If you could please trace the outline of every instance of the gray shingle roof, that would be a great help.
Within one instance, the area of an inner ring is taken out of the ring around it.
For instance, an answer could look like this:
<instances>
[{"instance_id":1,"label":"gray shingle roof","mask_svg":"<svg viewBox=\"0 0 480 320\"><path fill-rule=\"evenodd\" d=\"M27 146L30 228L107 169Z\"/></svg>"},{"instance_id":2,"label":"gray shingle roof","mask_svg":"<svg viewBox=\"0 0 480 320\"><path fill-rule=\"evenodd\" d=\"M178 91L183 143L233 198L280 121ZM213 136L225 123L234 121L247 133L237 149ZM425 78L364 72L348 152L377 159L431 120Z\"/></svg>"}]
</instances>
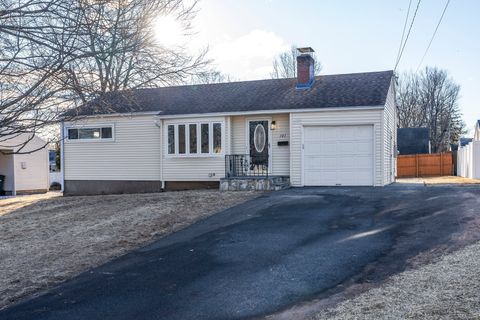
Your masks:
<instances>
[{"instance_id":1,"label":"gray shingle roof","mask_svg":"<svg viewBox=\"0 0 480 320\"><path fill-rule=\"evenodd\" d=\"M317 76L313 86L307 90L296 90L296 78L262 80L201 85L179 86L143 89L108 94L102 99L95 100L67 113L67 115L87 115L117 113L144 112L157 112L161 115L174 115L225 112L243 112L265 110L305 109L314 108L334 108L364 106L384 106L393 75L393 71L376 72Z\"/></svg>"},{"instance_id":2,"label":"gray shingle roof","mask_svg":"<svg viewBox=\"0 0 480 320\"><path fill-rule=\"evenodd\" d=\"M473 141L473 138L460 138L459 143L461 147L468 145L469 143Z\"/></svg>"}]
</instances>

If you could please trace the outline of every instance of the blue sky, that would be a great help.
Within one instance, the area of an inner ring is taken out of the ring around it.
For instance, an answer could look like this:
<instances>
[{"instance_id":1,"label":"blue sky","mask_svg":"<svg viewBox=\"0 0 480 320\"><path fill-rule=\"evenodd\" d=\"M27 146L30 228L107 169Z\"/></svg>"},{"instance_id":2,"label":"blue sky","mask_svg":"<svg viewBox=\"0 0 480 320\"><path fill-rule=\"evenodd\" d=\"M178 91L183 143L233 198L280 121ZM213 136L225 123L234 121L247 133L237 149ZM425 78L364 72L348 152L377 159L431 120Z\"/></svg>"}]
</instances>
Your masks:
<instances>
[{"instance_id":1,"label":"blue sky","mask_svg":"<svg viewBox=\"0 0 480 320\"><path fill-rule=\"evenodd\" d=\"M221 71L228 73L235 79L242 80L268 78L273 57L293 44L314 47L322 64L324 74L358 72L393 69L399 45L409 0L366 0L362 1L344 0L317 1L299 0L202 0L199 4L199 12L194 22L195 34L189 45L199 47L209 44L210 56ZM462 88L460 102L464 118L469 128L480 118L480 107L478 103L478 90L480 86L480 0L452 0L435 39L423 64L445 68ZM423 0L421 5L398 71L416 70L440 16L446 0ZM412 0L412 12L416 4L417 0Z\"/></svg>"}]
</instances>

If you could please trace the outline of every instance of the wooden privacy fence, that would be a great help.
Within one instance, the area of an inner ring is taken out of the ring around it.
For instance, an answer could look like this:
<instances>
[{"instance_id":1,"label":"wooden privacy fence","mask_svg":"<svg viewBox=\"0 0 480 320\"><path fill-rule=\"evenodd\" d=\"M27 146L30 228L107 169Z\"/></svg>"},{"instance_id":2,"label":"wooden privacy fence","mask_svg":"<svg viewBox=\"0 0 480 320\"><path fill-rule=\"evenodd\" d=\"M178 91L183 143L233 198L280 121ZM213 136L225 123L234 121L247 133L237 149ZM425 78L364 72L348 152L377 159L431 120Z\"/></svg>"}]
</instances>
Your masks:
<instances>
[{"instance_id":1,"label":"wooden privacy fence","mask_svg":"<svg viewBox=\"0 0 480 320\"><path fill-rule=\"evenodd\" d=\"M397 159L397 178L408 177L440 176L453 175L453 157L451 151L446 153L428 154L406 155L399 155Z\"/></svg>"}]
</instances>

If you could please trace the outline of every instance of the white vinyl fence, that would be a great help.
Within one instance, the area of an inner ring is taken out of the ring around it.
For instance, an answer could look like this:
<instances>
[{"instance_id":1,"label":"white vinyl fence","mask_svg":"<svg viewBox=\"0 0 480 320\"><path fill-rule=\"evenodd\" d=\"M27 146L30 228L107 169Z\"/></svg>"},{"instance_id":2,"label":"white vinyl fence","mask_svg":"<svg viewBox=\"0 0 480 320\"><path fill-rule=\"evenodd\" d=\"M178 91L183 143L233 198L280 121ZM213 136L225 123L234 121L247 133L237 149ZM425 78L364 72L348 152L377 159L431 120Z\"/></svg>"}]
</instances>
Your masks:
<instances>
[{"instance_id":1,"label":"white vinyl fence","mask_svg":"<svg viewBox=\"0 0 480 320\"><path fill-rule=\"evenodd\" d=\"M457 172L458 176L474 179L480 179L480 141L472 141L467 145L459 148L457 156Z\"/></svg>"}]
</instances>

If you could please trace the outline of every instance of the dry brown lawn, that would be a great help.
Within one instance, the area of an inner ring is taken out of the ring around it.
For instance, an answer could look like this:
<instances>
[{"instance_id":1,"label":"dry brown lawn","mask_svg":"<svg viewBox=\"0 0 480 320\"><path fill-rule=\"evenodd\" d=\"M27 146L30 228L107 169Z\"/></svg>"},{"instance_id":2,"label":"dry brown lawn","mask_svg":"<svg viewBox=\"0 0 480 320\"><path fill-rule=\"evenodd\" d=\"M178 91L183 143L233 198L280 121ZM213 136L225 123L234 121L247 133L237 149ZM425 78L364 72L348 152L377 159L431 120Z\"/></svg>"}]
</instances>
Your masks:
<instances>
[{"instance_id":1,"label":"dry brown lawn","mask_svg":"<svg viewBox=\"0 0 480 320\"><path fill-rule=\"evenodd\" d=\"M442 176L440 177L431 177L409 178L401 178L396 180L397 183L414 184L436 185L449 184L480 184L480 180L476 179L471 179L462 177L454 176Z\"/></svg>"},{"instance_id":2,"label":"dry brown lawn","mask_svg":"<svg viewBox=\"0 0 480 320\"><path fill-rule=\"evenodd\" d=\"M201 190L150 194L94 196L82 197L62 197L60 193L55 193L0 199L0 308L49 288L86 270L104 263L115 257L141 246L159 237L173 232L223 209L230 207L255 197L259 193L249 192L221 192L214 190Z\"/></svg>"},{"instance_id":3,"label":"dry brown lawn","mask_svg":"<svg viewBox=\"0 0 480 320\"><path fill-rule=\"evenodd\" d=\"M444 257L438 262L415 269L404 272L394 276L384 285L366 292L351 300L344 301L335 307L317 314L313 319L318 320L328 319L332 320L389 319L393 320L400 319L416 319L421 320L480 319L480 243L476 243Z\"/></svg>"}]
</instances>

